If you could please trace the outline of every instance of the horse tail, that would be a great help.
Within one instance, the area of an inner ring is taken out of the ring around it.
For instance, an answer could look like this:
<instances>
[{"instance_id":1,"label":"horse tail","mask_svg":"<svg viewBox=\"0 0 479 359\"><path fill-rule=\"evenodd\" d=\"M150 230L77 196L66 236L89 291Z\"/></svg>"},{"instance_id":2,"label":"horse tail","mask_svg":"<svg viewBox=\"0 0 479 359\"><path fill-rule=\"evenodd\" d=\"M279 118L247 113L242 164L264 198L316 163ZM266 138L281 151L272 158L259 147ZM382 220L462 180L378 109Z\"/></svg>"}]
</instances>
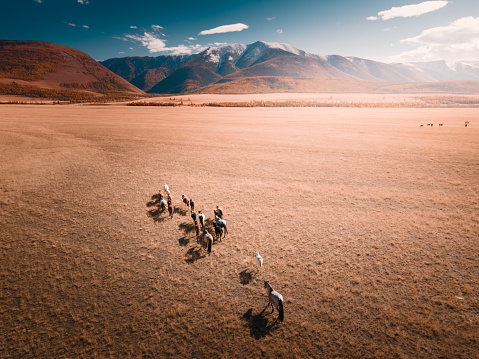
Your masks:
<instances>
[{"instance_id":1,"label":"horse tail","mask_svg":"<svg viewBox=\"0 0 479 359\"><path fill-rule=\"evenodd\" d=\"M207 248L209 254L210 253L211 253L212 242L211 238L209 238L208 243L208 250Z\"/></svg>"},{"instance_id":2,"label":"horse tail","mask_svg":"<svg viewBox=\"0 0 479 359\"><path fill-rule=\"evenodd\" d=\"M282 323L284 319L284 314L283 301L281 300L279 300L279 314L278 318Z\"/></svg>"}]
</instances>

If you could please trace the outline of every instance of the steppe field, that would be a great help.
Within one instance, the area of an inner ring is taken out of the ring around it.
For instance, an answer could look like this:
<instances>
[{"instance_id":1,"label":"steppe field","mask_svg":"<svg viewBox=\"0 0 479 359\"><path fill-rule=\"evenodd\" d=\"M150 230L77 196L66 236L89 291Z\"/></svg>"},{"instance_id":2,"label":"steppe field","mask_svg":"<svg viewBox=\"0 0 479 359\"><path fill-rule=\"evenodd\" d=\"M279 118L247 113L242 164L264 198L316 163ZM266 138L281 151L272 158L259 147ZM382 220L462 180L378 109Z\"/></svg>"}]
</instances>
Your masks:
<instances>
[{"instance_id":1,"label":"steppe field","mask_svg":"<svg viewBox=\"0 0 479 359\"><path fill-rule=\"evenodd\" d=\"M374 358L479 358L479 108L273 108L135 107L120 105L1 105L0 110L0 358L8 358ZM197 242L189 209L180 201L183 193L195 201L195 209L204 211L210 231L215 205L223 207L229 232L223 240L214 243L210 256ZM264 279L284 296L285 322L276 321L278 312L269 315ZM170 187L174 208L173 218L157 210L156 195L166 182ZM261 272L256 268L255 251L265 259Z\"/></svg>"}]
</instances>

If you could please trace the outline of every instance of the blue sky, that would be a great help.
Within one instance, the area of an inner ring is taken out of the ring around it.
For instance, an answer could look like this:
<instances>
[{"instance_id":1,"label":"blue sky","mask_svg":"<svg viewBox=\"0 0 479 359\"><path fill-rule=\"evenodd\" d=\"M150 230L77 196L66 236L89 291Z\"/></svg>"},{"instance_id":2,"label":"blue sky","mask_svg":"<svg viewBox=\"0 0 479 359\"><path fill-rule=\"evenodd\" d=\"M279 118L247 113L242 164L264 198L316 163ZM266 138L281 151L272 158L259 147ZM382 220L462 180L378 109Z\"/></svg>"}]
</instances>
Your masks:
<instances>
[{"instance_id":1,"label":"blue sky","mask_svg":"<svg viewBox=\"0 0 479 359\"><path fill-rule=\"evenodd\" d=\"M479 61L479 0L430 1L398 0L298 0L294 1L270 0L231 2L225 1L180 1L118 0L114 1L98 0L3 0L1 4L0 25L0 38L15 40L38 40L51 42L75 48L85 52L97 60L128 56L157 56L163 54L179 54L196 53L210 46L239 43L247 44L259 41L287 43L310 53L330 55L334 54L374 59L385 62L402 61L460 60Z\"/></svg>"}]
</instances>

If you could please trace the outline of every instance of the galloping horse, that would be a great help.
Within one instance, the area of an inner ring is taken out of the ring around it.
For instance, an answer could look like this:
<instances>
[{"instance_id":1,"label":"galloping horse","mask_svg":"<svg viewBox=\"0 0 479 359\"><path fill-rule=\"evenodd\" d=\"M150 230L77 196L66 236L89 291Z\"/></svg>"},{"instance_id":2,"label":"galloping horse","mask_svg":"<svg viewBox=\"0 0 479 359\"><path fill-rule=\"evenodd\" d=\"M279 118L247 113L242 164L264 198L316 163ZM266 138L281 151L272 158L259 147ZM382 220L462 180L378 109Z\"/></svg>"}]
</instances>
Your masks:
<instances>
[{"instance_id":1,"label":"galloping horse","mask_svg":"<svg viewBox=\"0 0 479 359\"><path fill-rule=\"evenodd\" d=\"M269 283L268 281L264 281L264 286L267 290L269 302L267 306L271 305L273 314L275 308L278 310L279 314L278 319L281 321L285 320L284 319L284 313L283 304L284 300L282 295L275 291Z\"/></svg>"}]
</instances>

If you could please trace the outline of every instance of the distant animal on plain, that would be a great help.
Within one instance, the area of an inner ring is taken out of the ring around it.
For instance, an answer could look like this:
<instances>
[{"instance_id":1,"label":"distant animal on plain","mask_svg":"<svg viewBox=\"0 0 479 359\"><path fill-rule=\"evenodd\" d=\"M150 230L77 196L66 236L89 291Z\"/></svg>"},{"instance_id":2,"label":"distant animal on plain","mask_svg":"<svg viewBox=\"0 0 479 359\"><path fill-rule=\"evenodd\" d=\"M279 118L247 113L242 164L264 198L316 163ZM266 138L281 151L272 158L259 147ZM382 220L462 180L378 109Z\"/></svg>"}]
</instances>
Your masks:
<instances>
[{"instance_id":1,"label":"distant animal on plain","mask_svg":"<svg viewBox=\"0 0 479 359\"><path fill-rule=\"evenodd\" d=\"M159 190L157 195L160 200L164 197L162 192L163 191Z\"/></svg>"},{"instance_id":2,"label":"distant animal on plain","mask_svg":"<svg viewBox=\"0 0 479 359\"><path fill-rule=\"evenodd\" d=\"M184 195L182 195L183 204L184 202L187 206L188 207L190 206L190 202L188 198L189 197L187 197Z\"/></svg>"},{"instance_id":3,"label":"distant animal on plain","mask_svg":"<svg viewBox=\"0 0 479 359\"><path fill-rule=\"evenodd\" d=\"M425 125L421 124L420 127L423 127Z\"/></svg>"},{"instance_id":4,"label":"distant animal on plain","mask_svg":"<svg viewBox=\"0 0 479 359\"><path fill-rule=\"evenodd\" d=\"M192 211L194 211L194 208L195 204L193 200L194 199L190 199L190 206Z\"/></svg>"},{"instance_id":5,"label":"distant animal on plain","mask_svg":"<svg viewBox=\"0 0 479 359\"><path fill-rule=\"evenodd\" d=\"M198 218L201 225L202 229L204 228L205 215L201 212L203 211L199 211L198 214Z\"/></svg>"},{"instance_id":6,"label":"distant animal on plain","mask_svg":"<svg viewBox=\"0 0 479 359\"><path fill-rule=\"evenodd\" d=\"M213 236L207 231L209 230L205 230L204 232L203 239L203 243L206 245L208 253L209 253L210 255L213 242Z\"/></svg>"},{"instance_id":7,"label":"distant animal on plain","mask_svg":"<svg viewBox=\"0 0 479 359\"><path fill-rule=\"evenodd\" d=\"M468 127L468 125L470 122L469 121L465 121L465 127Z\"/></svg>"},{"instance_id":8,"label":"distant animal on plain","mask_svg":"<svg viewBox=\"0 0 479 359\"><path fill-rule=\"evenodd\" d=\"M168 209L170 217L171 219L173 216L173 209L171 199L169 199L167 203L168 203Z\"/></svg>"},{"instance_id":9,"label":"distant animal on plain","mask_svg":"<svg viewBox=\"0 0 479 359\"><path fill-rule=\"evenodd\" d=\"M443 123L439 123L439 126L442 127L443 125Z\"/></svg>"},{"instance_id":10,"label":"distant animal on plain","mask_svg":"<svg viewBox=\"0 0 479 359\"><path fill-rule=\"evenodd\" d=\"M263 259L261 255L257 252L256 253L256 261L258 269L261 269L263 265Z\"/></svg>"},{"instance_id":11,"label":"distant animal on plain","mask_svg":"<svg viewBox=\"0 0 479 359\"><path fill-rule=\"evenodd\" d=\"M226 224L226 221L217 216L216 219L216 225L222 228L224 228L224 233L223 237L225 237L228 232Z\"/></svg>"},{"instance_id":12,"label":"distant animal on plain","mask_svg":"<svg viewBox=\"0 0 479 359\"><path fill-rule=\"evenodd\" d=\"M166 194L167 192L167 195L170 191L169 190L169 186L165 183L163 187L163 188Z\"/></svg>"},{"instance_id":13,"label":"distant animal on plain","mask_svg":"<svg viewBox=\"0 0 479 359\"><path fill-rule=\"evenodd\" d=\"M272 313L273 313L275 308L278 310L279 314L278 318L282 323L284 320L284 310L283 306L284 300L282 295L274 290L267 280L264 282L264 286L267 290L267 293L269 302L266 306L271 305L272 309Z\"/></svg>"}]
</instances>

